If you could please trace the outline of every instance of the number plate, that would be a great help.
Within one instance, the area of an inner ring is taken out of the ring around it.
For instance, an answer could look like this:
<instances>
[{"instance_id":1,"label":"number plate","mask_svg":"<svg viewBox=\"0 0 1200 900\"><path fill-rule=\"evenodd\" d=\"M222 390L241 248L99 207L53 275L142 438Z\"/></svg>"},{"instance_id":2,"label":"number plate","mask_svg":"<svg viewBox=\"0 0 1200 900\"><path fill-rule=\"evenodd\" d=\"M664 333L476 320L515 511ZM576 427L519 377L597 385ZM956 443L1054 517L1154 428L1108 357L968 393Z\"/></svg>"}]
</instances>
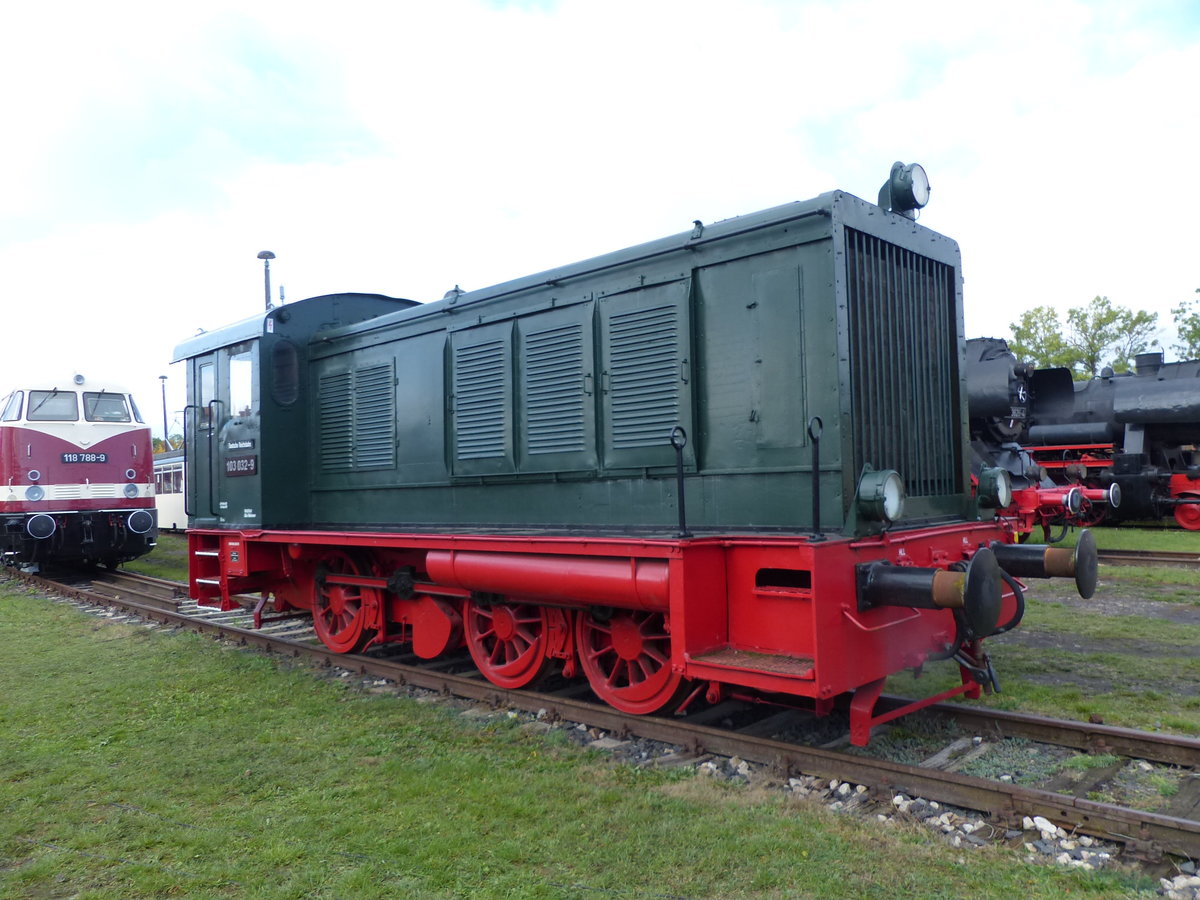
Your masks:
<instances>
[{"instance_id":1,"label":"number plate","mask_svg":"<svg viewBox=\"0 0 1200 900\"><path fill-rule=\"evenodd\" d=\"M247 455L245 456L227 457L225 460L225 473L227 477L252 476L257 475L257 455Z\"/></svg>"},{"instance_id":2,"label":"number plate","mask_svg":"<svg viewBox=\"0 0 1200 900\"><path fill-rule=\"evenodd\" d=\"M108 463L107 453L79 452L69 452L61 454L61 462L65 464L82 463Z\"/></svg>"}]
</instances>

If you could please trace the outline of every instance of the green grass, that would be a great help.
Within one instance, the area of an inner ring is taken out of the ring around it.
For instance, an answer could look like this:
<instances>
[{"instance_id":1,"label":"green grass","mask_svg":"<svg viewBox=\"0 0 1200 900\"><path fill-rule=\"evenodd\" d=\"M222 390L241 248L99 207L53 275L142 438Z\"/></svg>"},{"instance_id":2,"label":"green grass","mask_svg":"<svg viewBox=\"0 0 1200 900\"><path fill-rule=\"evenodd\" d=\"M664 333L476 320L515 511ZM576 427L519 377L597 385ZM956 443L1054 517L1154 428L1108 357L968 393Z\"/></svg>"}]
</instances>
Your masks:
<instances>
[{"instance_id":1,"label":"green grass","mask_svg":"<svg viewBox=\"0 0 1200 900\"><path fill-rule=\"evenodd\" d=\"M1118 762L1120 758L1114 755L1109 754L1085 755L1073 756L1061 763L1061 768L1085 771L1110 766Z\"/></svg>"},{"instance_id":2,"label":"green grass","mask_svg":"<svg viewBox=\"0 0 1200 900\"><path fill-rule=\"evenodd\" d=\"M1026 614L1029 624L1039 630L1094 639L1118 641L1149 641L1163 644L1165 649L1174 648L1186 653L1186 648L1200 648L1200 625L1192 625L1139 614L1107 615L1089 612L1088 607L1050 601L1044 602L1028 596ZM1103 584L1096 593L1100 597L1104 589ZM1106 570L1104 581L1112 580ZM1030 593L1036 592L1036 582Z\"/></svg>"},{"instance_id":3,"label":"green grass","mask_svg":"<svg viewBox=\"0 0 1200 900\"><path fill-rule=\"evenodd\" d=\"M1023 630L1052 637L1061 644L1056 647L1017 645L1013 637L990 640L988 648L1004 692L984 696L980 702L998 708L1070 719L1097 717L1106 724L1200 736L1200 659L1196 627L1155 621L1139 622L1137 617L1090 617L1046 604L1030 601ZM888 692L909 696L929 695L958 683L957 668L943 664L930 667L920 679L905 671L889 679ZM1109 650L1070 649L1073 635L1092 634L1121 636L1125 618L1130 620L1130 631L1162 639L1161 648L1150 654L1143 643Z\"/></svg>"},{"instance_id":4,"label":"green grass","mask_svg":"<svg viewBox=\"0 0 1200 900\"><path fill-rule=\"evenodd\" d=\"M1179 785L1178 780L1174 780L1161 775L1152 775L1149 779L1152 786L1165 798L1169 798L1175 796L1179 790Z\"/></svg>"},{"instance_id":5,"label":"green grass","mask_svg":"<svg viewBox=\"0 0 1200 900\"><path fill-rule=\"evenodd\" d=\"M1126 566L1113 566L1103 565L1100 570L1103 581L1121 587L1149 592L1147 596L1155 600L1190 605L1200 605L1200 573L1192 569L1168 566L1156 567Z\"/></svg>"},{"instance_id":6,"label":"green grass","mask_svg":"<svg viewBox=\"0 0 1200 900\"><path fill-rule=\"evenodd\" d=\"M1030 580L1026 615L1018 633L986 642L1005 692L985 697L982 702L1001 708L1075 719L1097 716L1108 724L1200 736L1200 625L1175 622L1136 612L1104 614L1093 605L1039 600L1049 582ZM1189 605L1200 605L1200 573L1186 568L1103 566L1096 601L1115 596ZM1156 549L1200 552L1200 533L1171 530L1093 528L1101 549ZM900 673L889 680L889 691L908 695L926 695L953 686L959 678L953 666L936 665L917 681L910 673ZM1073 544L1079 532L1072 532L1064 543ZM1136 600L1129 601L1130 610L1138 609Z\"/></svg>"},{"instance_id":7,"label":"green grass","mask_svg":"<svg viewBox=\"0 0 1200 900\"><path fill-rule=\"evenodd\" d=\"M1090 529L1096 541L1097 547L1102 550L1151 550L1169 552L1200 552L1200 532L1193 532L1178 528L1131 528L1099 527ZM1071 529L1059 545L1064 546L1075 546L1080 529ZM1031 538L1031 542L1042 542L1042 532L1037 528Z\"/></svg>"},{"instance_id":8,"label":"green grass","mask_svg":"<svg viewBox=\"0 0 1200 900\"><path fill-rule=\"evenodd\" d=\"M360 691L344 680L199 637L90 618L70 606L0 583L0 834L0 896L106 898L186 896L223 898L598 897L1121 897L1153 883L1024 863L1004 848L954 851L924 829L835 814L764 788L734 788L696 777L627 768L553 738L532 734L505 717L479 722L446 707Z\"/></svg>"},{"instance_id":9,"label":"green grass","mask_svg":"<svg viewBox=\"0 0 1200 900\"><path fill-rule=\"evenodd\" d=\"M157 545L148 555L124 564L122 568L131 572L182 582L188 580L188 565L187 538L184 534L160 533L157 539Z\"/></svg>"}]
</instances>

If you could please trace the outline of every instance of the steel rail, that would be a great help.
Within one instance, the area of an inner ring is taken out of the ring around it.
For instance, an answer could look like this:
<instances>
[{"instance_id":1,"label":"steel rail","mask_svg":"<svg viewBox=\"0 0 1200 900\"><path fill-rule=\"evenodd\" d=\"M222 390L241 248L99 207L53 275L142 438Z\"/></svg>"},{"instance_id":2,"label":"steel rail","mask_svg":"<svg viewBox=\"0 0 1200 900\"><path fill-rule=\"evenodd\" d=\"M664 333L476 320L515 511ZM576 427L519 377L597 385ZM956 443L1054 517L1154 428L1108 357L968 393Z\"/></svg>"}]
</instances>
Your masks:
<instances>
[{"instance_id":1,"label":"steel rail","mask_svg":"<svg viewBox=\"0 0 1200 900\"><path fill-rule=\"evenodd\" d=\"M124 597L109 597L81 588L22 573L22 578L53 591L84 601L112 606L151 620L297 658L307 657L328 666L481 702L496 707L507 706L541 714L548 719L583 723L627 737L634 736L679 746L697 756L708 753L736 757L768 766L782 778L799 773L866 785L882 801L899 792L986 813L1015 827L1023 816L1041 816L1079 832L1122 843L1135 853L1152 857L1162 852L1200 858L1200 822L962 774L842 753L663 717L627 715L607 706L550 693L504 690L476 676L458 675L370 656L335 653L321 646L154 606ZM1177 753L1180 764L1193 765L1200 751L1200 741L1163 735L1147 735L1127 729L1052 720L982 709L972 710L974 721L961 710L942 704L940 711L977 724L982 732L991 728L1030 729L1044 736L1077 734L1067 746L1089 747L1088 741L1107 741L1114 750L1123 743L1137 758L1163 758ZM1142 747L1156 747L1157 756L1146 754ZM1135 738L1151 740L1136 746Z\"/></svg>"},{"instance_id":2,"label":"steel rail","mask_svg":"<svg viewBox=\"0 0 1200 900\"><path fill-rule=\"evenodd\" d=\"M172 610L177 609L181 597L186 594L187 587L178 583L132 573L96 572L92 579L90 590L114 598L124 597L141 600L146 603L162 609Z\"/></svg>"},{"instance_id":3,"label":"steel rail","mask_svg":"<svg viewBox=\"0 0 1200 900\"><path fill-rule=\"evenodd\" d=\"M1193 552L1125 550L1098 550L1098 562L1115 565L1177 566L1188 568L1200 567L1200 553Z\"/></svg>"},{"instance_id":4,"label":"steel rail","mask_svg":"<svg viewBox=\"0 0 1200 900\"><path fill-rule=\"evenodd\" d=\"M1060 719L963 704L938 703L925 708L926 713L955 720L963 729L981 735L1025 739L1097 754L1108 753L1165 764L1194 768L1200 771L1200 740L1109 725ZM876 708L894 708L910 703L908 699L883 696Z\"/></svg>"}]
</instances>

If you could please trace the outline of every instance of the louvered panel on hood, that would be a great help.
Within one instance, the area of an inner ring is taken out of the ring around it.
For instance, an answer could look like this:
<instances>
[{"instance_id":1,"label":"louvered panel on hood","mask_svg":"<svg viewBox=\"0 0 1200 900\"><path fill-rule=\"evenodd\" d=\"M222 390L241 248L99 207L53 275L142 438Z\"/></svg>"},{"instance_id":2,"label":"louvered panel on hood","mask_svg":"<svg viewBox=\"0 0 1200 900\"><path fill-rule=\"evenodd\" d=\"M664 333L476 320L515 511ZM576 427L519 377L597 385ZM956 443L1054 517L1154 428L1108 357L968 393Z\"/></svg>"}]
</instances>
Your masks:
<instances>
[{"instance_id":1,"label":"louvered panel on hood","mask_svg":"<svg viewBox=\"0 0 1200 900\"><path fill-rule=\"evenodd\" d=\"M390 364L357 370L354 374L354 469L389 468L395 465L394 380L392 368Z\"/></svg>"},{"instance_id":2,"label":"louvered panel on hood","mask_svg":"<svg viewBox=\"0 0 1200 900\"><path fill-rule=\"evenodd\" d=\"M506 377L507 356L505 344L498 339L456 349L454 356L454 421L456 458L460 460L474 459L501 458L507 455L507 434L506 397L508 381Z\"/></svg>"},{"instance_id":3,"label":"louvered panel on hood","mask_svg":"<svg viewBox=\"0 0 1200 900\"><path fill-rule=\"evenodd\" d=\"M613 315L610 325L610 380L613 447L620 449L663 445L672 428L679 421L680 381L679 310L675 307L665 306Z\"/></svg>"},{"instance_id":4,"label":"louvered panel on hood","mask_svg":"<svg viewBox=\"0 0 1200 900\"><path fill-rule=\"evenodd\" d=\"M347 372L321 376L318 388L320 460L321 471L331 472L351 469L353 460L353 446L352 373Z\"/></svg>"},{"instance_id":5,"label":"louvered panel on hood","mask_svg":"<svg viewBox=\"0 0 1200 900\"><path fill-rule=\"evenodd\" d=\"M585 396L581 387L584 376L582 325L574 323L526 335L524 346L524 391L527 449L531 455L585 450Z\"/></svg>"}]
</instances>

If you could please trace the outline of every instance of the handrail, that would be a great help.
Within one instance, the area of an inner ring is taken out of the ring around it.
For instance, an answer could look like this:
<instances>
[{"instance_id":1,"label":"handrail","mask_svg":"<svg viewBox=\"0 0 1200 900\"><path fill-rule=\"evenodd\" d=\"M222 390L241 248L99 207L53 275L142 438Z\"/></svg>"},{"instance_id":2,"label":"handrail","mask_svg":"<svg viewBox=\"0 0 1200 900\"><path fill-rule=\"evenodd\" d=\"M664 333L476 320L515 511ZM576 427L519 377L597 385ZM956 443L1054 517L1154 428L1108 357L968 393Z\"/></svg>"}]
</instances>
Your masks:
<instances>
[{"instance_id":1,"label":"handrail","mask_svg":"<svg viewBox=\"0 0 1200 900\"><path fill-rule=\"evenodd\" d=\"M189 503L190 490L191 486L188 482L187 478L188 466L188 414L189 410L195 411L201 408L196 404L188 404L184 407L183 414L183 456L182 460L184 468L184 473L185 481L183 495L184 493L184 504L185 516L191 519L194 515Z\"/></svg>"},{"instance_id":2,"label":"handrail","mask_svg":"<svg viewBox=\"0 0 1200 900\"><path fill-rule=\"evenodd\" d=\"M221 400L213 399L207 404L209 415L209 434L208 438L209 448L209 482L208 486L210 515L219 518L216 508L214 493L216 478L216 466L217 456L215 442L215 438L218 430L217 425L218 420L217 411L213 407L225 405Z\"/></svg>"}]
</instances>

